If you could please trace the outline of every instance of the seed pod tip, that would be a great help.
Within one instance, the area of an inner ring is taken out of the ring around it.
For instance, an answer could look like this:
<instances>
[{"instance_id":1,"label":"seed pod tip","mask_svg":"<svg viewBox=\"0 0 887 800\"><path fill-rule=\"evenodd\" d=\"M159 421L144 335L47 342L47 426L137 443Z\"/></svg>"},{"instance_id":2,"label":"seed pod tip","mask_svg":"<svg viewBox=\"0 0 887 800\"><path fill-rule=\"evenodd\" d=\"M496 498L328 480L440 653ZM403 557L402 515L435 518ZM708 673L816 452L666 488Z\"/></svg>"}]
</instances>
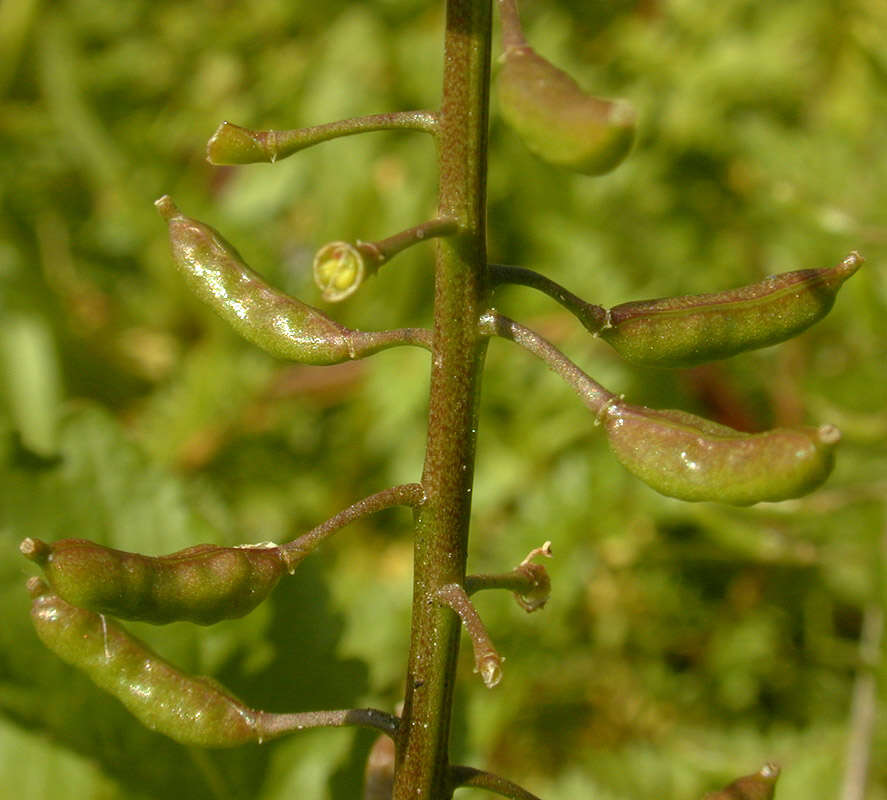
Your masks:
<instances>
[{"instance_id":1,"label":"seed pod tip","mask_svg":"<svg viewBox=\"0 0 887 800\"><path fill-rule=\"evenodd\" d=\"M849 275L854 273L865 261L865 259L859 252L854 250L843 260L841 265Z\"/></svg>"},{"instance_id":2,"label":"seed pod tip","mask_svg":"<svg viewBox=\"0 0 887 800\"><path fill-rule=\"evenodd\" d=\"M840 431L836 426L829 424L821 425L817 430L817 436L821 445L831 446L835 445L840 441L842 436Z\"/></svg>"},{"instance_id":3,"label":"seed pod tip","mask_svg":"<svg viewBox=\"0 0 887 800\"><path fill-rule=\"evenodd\" d=\"M179 215L180 217L180 211L172 199L169 195L164 195L154 202L154 204L163 218L168 221Z\"/></svg>"},{"instance_id":4,"label":"seed pod tip","mask_svg":"<svg viewBox=\"0 0 887 800\"><path fill-rule=\"evenodd\" d=\"M19 547L21 553L30 560L42 565L47 562L51 549L43 540L26 537L21 543Z\"/></svg>"}]
</instances>

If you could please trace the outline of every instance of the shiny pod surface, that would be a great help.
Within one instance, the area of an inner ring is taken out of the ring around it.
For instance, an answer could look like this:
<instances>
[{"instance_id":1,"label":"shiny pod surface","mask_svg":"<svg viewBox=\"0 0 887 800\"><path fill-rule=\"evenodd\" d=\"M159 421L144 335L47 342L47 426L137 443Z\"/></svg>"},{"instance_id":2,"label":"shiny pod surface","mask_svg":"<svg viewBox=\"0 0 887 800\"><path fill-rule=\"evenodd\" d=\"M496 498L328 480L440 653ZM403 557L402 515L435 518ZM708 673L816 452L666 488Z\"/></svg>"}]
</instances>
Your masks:
<instances>
[{"instance_id":1,"label":"shiny pod surface","mask_svg":"<svg viewBox=\"0 0 887 800\"><path fill-rule=\"evenodd\" d=\"M601 416L612 452L629 471L661 494L689 501L712 501L738 505L748 505L763 501L778 501L798 497L813 490L827 478L833 465L833 449L840 437L838 430L829 424L818 428L779 428L756 434L742 433L685 412L669 410L663 411L616 402L604 409Z\"/></svg>"},{"instance_id":2,"label":"shiny pod surface","mask_svg":"<svg viewBox=\"0 0 887 800\"><path fill-rule=\"evenodd\" d=\"M162 624L177 621L187 621L205 625L246 615L267 597L288 567L279 547L272 545L221 547L209 544L199 545L169 555L154 557L112 549L86 540L68 539L51 544L30 538L24 540L20 548L23 554L40 564L53 590L69 603L99 613L126 619Z\"/></svg>"},{"instance_id":3,"label":"shiny pod surface","mask_svg":"<svg viewBox=\"0 0 887 800\"><path fill-rule=\"evenodd\" d=\"M187 676L151 651L146 645L103 616L71 605L49 591L45 583L36 577L28 581L28 588L33 598L31 616L36 632L45 645L64 661L84 671L97 686L113 695L146 726L183 744L207 747L228 747L262 740L263 713L249 708L210 680Z\"/></svg>"},{"instance_id":4,"label":"shiny pod surface","mask_svg":"<svg viewBox=\"0 0 887 800\"><path fill-rule=\"evenodd\" d=\"M168 223L170 240L174 261L196 295L208 304L242 336L275 356L311 365L327 365L343 362L356 356L351 339L354 332L330 319L320 311L272 288L257 274L246 265L233 246L219 233L208 225L182 215L169 196L164 196L154 203Z\"/></svg>"},{"instance_id":5,"label":"shiny pod surface","mask_svg":"<svg viewBox=\"0 0 887 800\"><path fill-rule=\"evenodd\" d=\"M599 175L614 169L628 154L634 139L636 115L632 106L626 101L603 100L584 92L570 76L540 56L526 44L507 49L502 58L504 63L497 77L500 112L531 152L547 162L589 175Z\"/></svg>"},{"instance_id":6,"label":"shiny pod surface","mask_svg":"<svg viewBox=\"0 0 887 800\"><path fill-rule=\"evenodd\" d=\"M611 308L608 313L608 324L597 333L628 361L640 365L670 367L690 366L735 355L741 352L779 343L798 334L826 315L833 305L839 288L863 263L862 257L854 251L836 267L795 271L772 276L758 283L724 292L625 303Z\"/></svg>"}]
</instances>

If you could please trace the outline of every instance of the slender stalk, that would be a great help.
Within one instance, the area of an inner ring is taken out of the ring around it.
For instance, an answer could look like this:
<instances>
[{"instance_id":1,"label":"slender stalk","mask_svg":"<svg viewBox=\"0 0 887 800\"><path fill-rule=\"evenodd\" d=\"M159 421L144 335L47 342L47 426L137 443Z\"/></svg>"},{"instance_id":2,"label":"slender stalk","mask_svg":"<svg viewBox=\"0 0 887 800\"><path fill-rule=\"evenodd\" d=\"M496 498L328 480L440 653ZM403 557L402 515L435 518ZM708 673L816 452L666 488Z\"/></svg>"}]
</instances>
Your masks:
<instances>
[{"instance_id":1,"label":"slender stalk","mask_svg":"<svg viewBox=\"0 0 887 800\"><path fill-rule=\"evenodd\" d=\"M293 732L310 728L356 726L371 728L393 737L397 730L400 721L394 716L372 708L329 710L280 714L265 712L257 712L258 724L266 740Z\"/></svg>"},{"instance_id":2,"label":"slender stalk","mask_svg":"<svg viewBox=\"0 0 887 800\"><path fill-rule=\"evenodd\" d=\"M329 536L354 521L382 510L397 506L417 507L424 498L424 490L420 484L413 483L391 487L364 498L358 501L296 539L281 546L281 553L290 571L294 570L297 564Z\"/></svg>"},{"instance_id":3,"label":"slender stalk","mask_svg":"<svg viewBox=\"0 0 887 800\"><path fill-rule=\"evenodd\" d=\"M527 45L522 29L517 8L516 0L498 0L498 4L501 24L503 33L502 38L503 50L509 50Z\"/></svg>"},{"instance_id":4,"label":"slender stalk","mask_svg":"<svg viewBox=\"0 0 887 800\"><path fill-rule=\"evenodd\" d=\"M885 624L883 603L872 602L865 608L859 644L859 655L860 665L854 682L848 740L846 745L845 766L840 796L840 800L864 800L868 783L872 744L877 719L878 691L876 672L880 665L882 645ZM887 563L887 522L882 531L877 573L882 577Z\"/></svg>"},{"instance_id":5,"label":"slender stalk","mask_svg":"<svg viewBox=\"0 0 887 800\"><path fill-rule=\"evenodd\" d=\"M501 681L502 675L501 663L502 659L495 648L485 626L463 587L457 584L449 584L440 588L436 595L438 602L454 611L460 618L472 642L475 660L475 671L480 674L486 687L493 688Z\"/></svg>"},{"instance_id":6,"label":"slender stalk","mask_svg":"<svg viewBox=\"0 0 887 800\"><path fill-rule=\"evenodd\" d=\"M502 574L486 574L470 575L466 577L464 588L468 596L484 589L503 589L513 592L519 605L529 613L543 608L549 599L551 587L550 579L545 568L540 564L533 563L532 559L540 555L551 557L551 542L547 541L540 547L534 548L521 563L510 572Z\"/></svg>"},{"instance_id":7,"label":"slender stalk","mask_svg":"<svg viewBox=\"0 0 887 800\"><path fill-rule=\"evenodd\" d=\"M465 766L454 766L451 770L451 779L454 787L474 787L484 789L495 794L514 800L541 800L537 796L506 779L492 773Z\"/></svg>"},{"instance_id":8,"label":"slender stalk","mask_svg":"<svg viewBox=\"0 0 887 800\"><path fill-rule=\"evenodd\" d=\"M466 576L465 589L467 594L472 595L479 591L492 589L505 590L521 595L525 595L534 589L538 583L532 576L517 568L511 572L496 574L474 574Z\"/></svg>"},{"instance_id":9,"label":"slender stalk","mask_svg":"<svg viewBox=\"0 0 887 800\"><path fill-rule=\"evenodd\" d=\"M421 328L404 328L375 331L347 330L347 341L351 358L355 359L362 358L392 347L403 346L416 346L431 350L431 336L428 330Z\"/></svg>"},{"instance_id":10,"label":"slender stalk","mask_svg":"<svg viewBox=\"0 0 887 800\"><path fill-rule=\"evenodd\" d=\"M308 147L345 136L368 132L395 129L412 130L433 134L437 131L437 115L427 111L411 111L386 113L342 120L321 125L285 131L271 130L250 130L226 121L221 124L207 143L207 160L215 165L269 162L273 163Z\"/></svg>"},{"instance_id":11,"label":"slender stalk","mask_svg":"<svg viewBox=\"0 0 887 800\"><path fill-rule=\"evenodd\" d=\"M495 285L508 284L522 285L536 289L546 294L572 313L591 333L596 333L610 325L607 309L583 300L554 281L535 271L526 268L500 265L490 265L490 279Z\"/></svg>"},{"instance_id":12,"label":"slender stalk","mask_svg":"<svg viewBox=\"0 0 887 800\"><path fill-rule=\"evenodd\" d=\"M542 360L574 389L586 406L598 416L615 398L615 395L596 382L543 337L518 323L494 311L490 311L481 318L480 326L482 331L488 335L496 335L513 341Z\"/></svg>"},{"instance_id":13,"label":"slender stalk","mask_svg":"<svg viewBox=\"0 0 887 800\"><path fill-rule=\"evenodd\" d=\"M450 720L459 643L459 618L434 601L435 594L443 585L464 583L475 454L478 396L486 343L478 328L479 317L488 305L485 234L486 162L489 93L491 0L447 0L444 81L438 133L440 180L439 215L456 219L460 232L436 242L434 319L427 447L422 482L427 499L417 512L414 552L414 588L410 653L407 667L405 705L397 736L398 750L393 800L448 800L452 794L448 764Z\"/></svg>"},{"instance_id":14,"label":"slender stalk","mask_svg":"<svg viewBox=\"0 0 887 800\"><path fill-rule=\"evenodd\" d=\"M450 235L456 232L458 227L454 219L442 217L436 217L382 240L371 242L358 240L355 244L356 248L368 258L370 271L374 271L400 252L421 242L433 238Z\"/></svg>"},{"instance_id":15,"label":"slender stalk","mask_svg":"<svg viewBox=\"0 0 887 800\"><path fill-rule=\"evenodd\" d=\"M370 750L364 776L364 786L362 800L391 800L393 787L395 760L395 749L393 740L381 734Z\"/></svg>"}]
</instances>

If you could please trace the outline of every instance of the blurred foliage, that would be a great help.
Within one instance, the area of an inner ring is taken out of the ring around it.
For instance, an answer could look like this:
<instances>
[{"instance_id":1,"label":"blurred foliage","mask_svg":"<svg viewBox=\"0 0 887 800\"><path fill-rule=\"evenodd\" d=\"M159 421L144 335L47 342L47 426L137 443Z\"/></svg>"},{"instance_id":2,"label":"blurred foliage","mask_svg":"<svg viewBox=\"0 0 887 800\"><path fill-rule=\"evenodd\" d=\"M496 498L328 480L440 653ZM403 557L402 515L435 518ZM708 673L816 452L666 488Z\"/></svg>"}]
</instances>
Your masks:
<instances>
[{"instance_id":1,"label":"blurred foliage","mask_svg":"<svg viewBox=\"0 0 887 800\"><path fill-rule=\"evenodd\" d=\"M537 268L598 303L727 288L782 270L831 265L857 247L868 259L825 320L794 341L704 368L672 372L630 369L549 301L520 288L501 291L498 307L548 336L604 384L635 402L691 410L747 430L806 421L838 423L846 439L827 487L804 500L748 509L683 504L654 495L613 462L585 410L546 368L504 342L491 345L484 384L471 566L476 572L508 569L546 538L554 542L552 601L543 612L527 617L507 595L484 593L476 601L506 661L503 684L487 692L464 657L455 720L454 759L501 772L548 799L690 800L774 759L785 768L776 797L815 800L838 797L864 618L887 606L883 556L887 478L887 219L887 7L877 0L752 2L526 0L522 7L529 39L542 54L603 95L630 97L641 113L640 139L626 165L601 180L569 175L536 162L493 113L489 178L490 259ZM16 551L22 537L80 536L152 554L200 542L287 541L365 494L419 477L423 455L428 356L401 349L341 367L307 368L275 362L237 339L188 295L170 265L163 224L150 203L168 191L186 213L216 225L274 284L317 304L309 265L315 248L329 239L380 238L428 217L436 201L433 145L417 133L378 133L328 143L275 165L214 170L202 160L203 143L222 118L253 127L292 127L372 112L436 106L441 72L442 2L264 0L198 3L5 0L0 4L0 543L0 796L40 800L64 791L79 798L353 798L372 735L327 730L228 753L187 751L139 727L118 705L41 648L29 626L24 579L32 570ZM132 626L183 668L214 675L253 704L280 711L370 703L391 710L402 693L410 604L409 514L393 510L342 532L250 617L210 628ZM429 249L406 252L333 315L345 323L375 328L429 323ZM867 798L887 799L887 759L873 757ZM873 754L887 752L887 723L881 714L870 742Z\"/></svg>"}]
</instances>

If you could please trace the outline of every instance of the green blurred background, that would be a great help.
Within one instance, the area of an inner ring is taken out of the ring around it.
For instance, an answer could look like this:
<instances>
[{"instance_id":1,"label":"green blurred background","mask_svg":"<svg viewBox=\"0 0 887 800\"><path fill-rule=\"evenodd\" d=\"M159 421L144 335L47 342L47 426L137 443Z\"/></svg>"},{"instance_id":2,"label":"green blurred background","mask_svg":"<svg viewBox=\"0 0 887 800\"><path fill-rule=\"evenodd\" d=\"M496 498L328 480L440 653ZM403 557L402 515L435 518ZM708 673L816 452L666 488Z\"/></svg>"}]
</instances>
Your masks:
<instances>
[{"instance_id":1,"label":"green blurred background","mask_svg":"<svg viewBox=\"0 0 887 800\"><path fill-rule=\"evenodd\" d=\"M540 52L603 96L628 96L640 110L639 138L630 160L604 179L573 176L536 162L492 111L489 190L490 259L534 267L598 304L732 287L778 271L834 265L854 247L868 258L824 321L789 343L702 368L670 372L629 368L548 299L516 287L500 293L496 306L548 336L607 387L638 403L691 410L750 431L777 424L836 423L845 435L835 473L825 487L805 500L742 509L679 503L654 494L613 461L584 408L545 366L506 343L492 343L484 382L470 570L507 570L545 539L553 540L553 596L545 611L527 617L507 594L483 593L476 602L506 662L503 684L487 692L464 651L455 711L454 760L502 772L547 799L692 800L771 759L784 766L778 798L887 799L887 724L881 714L870 731L852 711L853 690L885 683L878 642L885 599L887 207L887 8L881 0L753 2L527 0L522 6L528 37ZM441 72L442 3L414 0L201 2L74 0L1 0L0 5L0 599L0 797L153 798L355 798L372 734L325 730L227 753L187 750L149 732L39 644L29 624L24 580L35 571L16 551L21 538L78 536L152 554L206 541L237 543L291 539L360 497L421 474L428 354L402 348L342 367L309 368L277 362L237 338L187 294L171 263L154 199L169 192L184 211L219 228L269 281L311 303L320 302L309 276L313 250L330 239L381 239L434 213L437 168L428 136L382 132L328 143L275 165L213 169L203 159L204 142L223 118L251 127L298 127L354 115L437 105ZM400 509L342 530L251 616L209 628L132 626L165 656L190 671L214 675L253 705L277 711L370 704L391 710L400 698L408 638L411 564L410 515ZM332 315L344 323L371 328L429 324L430 248L405 253ZM867 794L842 794L848 738L856 731L855 753L872 752Z\"/></svg>"}]
</instances>

